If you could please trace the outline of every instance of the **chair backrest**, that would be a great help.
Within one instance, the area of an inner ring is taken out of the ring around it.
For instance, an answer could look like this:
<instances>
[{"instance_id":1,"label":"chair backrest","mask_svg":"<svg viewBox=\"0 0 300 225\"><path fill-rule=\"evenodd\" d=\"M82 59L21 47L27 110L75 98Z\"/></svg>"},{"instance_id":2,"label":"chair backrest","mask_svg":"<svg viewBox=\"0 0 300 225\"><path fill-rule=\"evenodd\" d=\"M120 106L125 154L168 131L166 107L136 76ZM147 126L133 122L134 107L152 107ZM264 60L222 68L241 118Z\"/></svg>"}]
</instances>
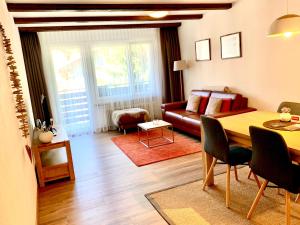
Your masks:
<instances>
[{"instance_id":1,"label":"chair backrest","mask_svg":"<svg viewBox=\"0 0 300 225\"><path fill-rule=\"evenodd\" d=\"M291 109L291 114L296 115L300 115L300 103L292 102L282 102L279 106L277 112L279 112L280 113L282 108L285 107L287 107Z\"/></svg>"},{"instance_id":2,"label":"chair backrest","mask_svg":"<svg viewBox=\"0 0 300 225\"><path fill-rule=\"evenodd\" d=\"M292 172L291 174L292 164L286 143L283 138L280 134L273 131L251 126L249 127L252 145L252 159L250 163L250 167L254 173L279 186L283 188L288 189L292 184Z\"/></svg>"},{"instance_id":3,"label":"chair backrest","mask_svg":"<svg viewBox=\"0 0 300 225\"><path fill-rule=\"evenodd\" d=\"M221 124L217 119L210 117L205 116L201 116L202 126L204 130L204 147L206 152L216 158L226 163L228 163L229 159L229 146L228 139L224 130Z\"/></svg>"}]
</instances>

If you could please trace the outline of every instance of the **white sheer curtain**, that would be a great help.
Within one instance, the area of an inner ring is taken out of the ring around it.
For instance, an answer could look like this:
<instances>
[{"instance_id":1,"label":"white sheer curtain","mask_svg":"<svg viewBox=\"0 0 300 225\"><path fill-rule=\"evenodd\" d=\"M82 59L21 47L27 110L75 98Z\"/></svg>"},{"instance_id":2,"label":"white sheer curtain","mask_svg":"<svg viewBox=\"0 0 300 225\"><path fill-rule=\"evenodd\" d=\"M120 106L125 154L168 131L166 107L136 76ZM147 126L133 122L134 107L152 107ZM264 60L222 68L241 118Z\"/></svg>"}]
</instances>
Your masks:
<instances>
[{"instance_id":1,"label":"white sheer curtain","mask_svg":"<svg viewBox=\"0 0 300 225\"><path fill-rule=\"evenodd\" d=\"M64 32L51 32L39 33L42 50L46 79L49 90L50 99L53 110L55 120L59 123L63 123L67 128L69 135L75 135L90 132L100 132L109 130L114 128L111 119L111 114L113 110L137 107L143 108L148 110L152 118L159 118L161 114L160 107L161 101L162 79L161 77L162 71L158 29L124 29L122 30L80 31Z\"/></svg>"}]
</instances>

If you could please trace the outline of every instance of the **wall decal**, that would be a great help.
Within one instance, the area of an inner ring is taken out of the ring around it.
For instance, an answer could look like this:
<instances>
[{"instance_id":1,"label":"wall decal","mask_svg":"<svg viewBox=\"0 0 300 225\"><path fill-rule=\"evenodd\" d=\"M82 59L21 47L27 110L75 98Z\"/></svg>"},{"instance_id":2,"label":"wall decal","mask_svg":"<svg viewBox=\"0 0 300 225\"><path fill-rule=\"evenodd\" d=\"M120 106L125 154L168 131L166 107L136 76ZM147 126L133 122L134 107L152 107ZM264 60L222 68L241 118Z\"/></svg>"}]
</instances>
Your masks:
<instances>
[{"instance_id":1,"label":"wall decal","mask_svg":"<svg viewBox=\"0 0 300 225\"><path fill-rule=\"evenodd\" d=\"M11 84L12 92L14 96L16 112L16 116L20 124L19 128L22 132L22 136L26 138L27 137L29 136L29 125L27 112L25 103L24 101L22 88L21 83L17 69L16 62L13 55L14 55L12 50L11 47L11 43L10 39L7 38L5 31L5 30L0 22L0 29L1 37L5 54L6 54L7 66L9 71Z\"/></svg>"}]
</instances>

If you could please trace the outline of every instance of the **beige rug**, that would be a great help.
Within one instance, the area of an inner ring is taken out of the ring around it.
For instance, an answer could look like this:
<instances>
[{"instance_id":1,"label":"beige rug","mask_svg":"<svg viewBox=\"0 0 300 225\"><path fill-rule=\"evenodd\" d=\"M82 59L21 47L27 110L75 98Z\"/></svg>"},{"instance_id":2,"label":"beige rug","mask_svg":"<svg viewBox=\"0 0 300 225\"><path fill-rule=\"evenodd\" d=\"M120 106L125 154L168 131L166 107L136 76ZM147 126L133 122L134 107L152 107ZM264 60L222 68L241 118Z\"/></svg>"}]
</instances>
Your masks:
<instances>
[{"instance_id":1,"label":"beige rug","mask_svg":"<svg viewBox=\"0 0 300 225\"><path fill-rule=\"evenodd\" d=\"M262 197L250 221L246 219L247 213L257 193L258 189L255 181L246 179L250 168L245 167L238 170L240 180L238 183L234 178L234 173L231 174L231 204L228 210L225 205L225 174L215 175L215 186L206 188L206 191L202 191L202 181L193 182L157 192L148 194L146 196L156 209L169 224L176 225L225 225L246 225L250 224L261 225L278 225L285 224L285 199L284 195L278 195L276 188L267 188L265 192L265 197ZM292 224L300 224L300 203L295 203L292 201L291 208L292 206ZM292 200L296 197L292 196ZM281 190L282 194L285 192Z\"/></svg>"}]
</instances>

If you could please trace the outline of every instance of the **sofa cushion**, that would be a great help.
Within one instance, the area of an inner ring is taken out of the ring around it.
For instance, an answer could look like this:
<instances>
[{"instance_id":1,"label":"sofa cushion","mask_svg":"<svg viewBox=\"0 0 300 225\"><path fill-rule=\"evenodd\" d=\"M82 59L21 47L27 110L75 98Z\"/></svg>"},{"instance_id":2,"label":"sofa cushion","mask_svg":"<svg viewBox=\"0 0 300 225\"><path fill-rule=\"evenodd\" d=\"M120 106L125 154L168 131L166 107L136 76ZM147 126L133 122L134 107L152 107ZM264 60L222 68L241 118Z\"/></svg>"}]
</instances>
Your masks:
<instances>
[{"instance_id":1,"label":"sofa cushion","mask_svg":"<svg viewBox=\"0 0 300 225\"><path fill-rule=\"evenodd\" d=\"M230 99L222 99L221 109L220 112L229 112L231 109L232 99L228 98Z\"/></svg>"},{"instance_id":2,"label":"sofa cushion","mask_svg":"<svg viewBox=\"0 0 300 225\"><path fill-rule=\"evenodd\" d=\"M201 116L199 114L193 113L195 114L191 114L184 117L187 117L194 120L201 121Z\"/></svg>"},{"instance_id":3,"label":"sofa cushion","mask_svg":"<svg viewBox=\"0 0 300 225\"><path fill-rule=\"evenodd\" d=\"M218 98L210 97L205 113L205 115L210 115L220 112L222 101L222 99Z\"/></svg>"},{"instance_id":4,"label":"sofa cushion","mask_svg":"<svg viewBox=\"0 0 300 225\"><path fill-rule=\"evenodd\" d=\"M201 97L199 107L198 113L200 114L204 114L209 100L209 97Z\"/></svg>"},{"instance_id":5,"label":"sofa cushion","mask_svg":"<svg viewBox=\"0 0 300 225\"><path fill-rule=\"evenodd\" d=\"M193 112L187 111L184 109L178 109L176 110L166 111L166 115L167 114L175 116L180 115L180 117L185 116L191 115L195 113Z\"/></svg>"},{"instance_id":6,"label":"sofa cushion","mask_svg":"<svg viewBox=\"0 0 300 225\"><path fill-rule=\"evenodd\" d=\"M200 130L201 123L200 116L199 114L193 114L195 115L191 115L183 117L183 121L185 125L186 126L193 130L197 130L201 131Z\"/></svg>"},{"instance_id":7,"label":"sofa cushion","mask_svg":"<svg viewBox=\"0 0 300 225\"><path fill-rule=\"evenodd\" d=\"M198 111L199 106L201 97L196 95L191 94L188 99L187 105L186 108L187 111L196 112Z\"/></svg>"},{"instance_id":8,"label":"sofa cushion","mask_svg":"<svg viewBox=\"0 0 300 225\"><path fill-rule=\"evenodd\" d=\"M243 98L242 95L238 94L237 94L235 99L234 100L232 104L232 109L230 110L240 110L242 105Z\"/></svg>"},{"instance_id":9,"label":"sofa cushion","mask_svg":"<svg viewBox=\"0 0 300 225\"><path fill-rule=\"evenodd\" d=\"M240 109L246 109L248 106L248 98L244 97L242 97L241 102Z\"/></svg>"},{"instance_id":10,"label":"sofa cushion","mask_svg":"<svg viewBox=\"0 0 300 225\"><path fill-rule=\"evenodd\" d=\"M211 97L219 98L223 99L226 98L226 99L230 98L232 99L231 110L237 110L241 109L242 101L242 95L234 93L231 93L217 92L216 91L211 93Z\"/></svg>"},{"instance_id":11,"label":"sofa cushion","mask_svg":"<svg viewBox=\"0 0 300 225\"><path fill-rule=\"evenodd\" d=\"M182 121L184 121L181 119L185 116L187 116L191 114L195 114L192 112L187 111L184 109L180 109L178 110L166 111L163 118L164 120L169 122L173 124L174 127L176 125L174 124L184 125Z\"/></svg>"}]
</instances>

